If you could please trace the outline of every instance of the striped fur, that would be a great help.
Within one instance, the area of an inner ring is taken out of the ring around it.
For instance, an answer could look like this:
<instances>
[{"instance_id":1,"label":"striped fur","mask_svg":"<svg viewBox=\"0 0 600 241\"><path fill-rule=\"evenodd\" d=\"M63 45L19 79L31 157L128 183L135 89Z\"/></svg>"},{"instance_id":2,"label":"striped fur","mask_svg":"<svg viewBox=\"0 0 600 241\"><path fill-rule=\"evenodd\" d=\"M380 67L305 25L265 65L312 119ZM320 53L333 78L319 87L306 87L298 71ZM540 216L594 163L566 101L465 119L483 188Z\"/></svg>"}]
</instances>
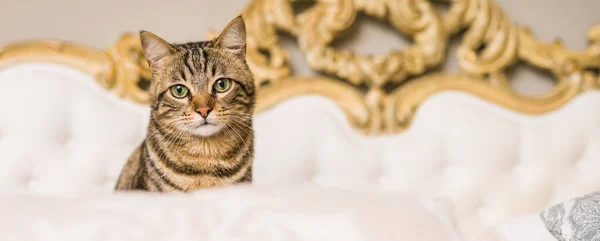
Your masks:
<instances>
[{"instance_id":1,"label":"striped fur","mask_svg":"<svg viewBox=\"0 0 600 241\"><path fill-rule=\"evenodd\" d=\"M205 188L230 185L252 181L252 163L254 151L254 135L252 127L252 115L255 103L255 91L254 80L245 60L245 27L242 17L237 17L226 27L218 38L210 41L181 44L170 44L147 31L140 34L144 53L152 71L153 79L150 87L151 103L151 115L145 139L129 158L121 173L115 189L119 191L138 190L159 192L188 191ZM229 90L223 93L215 92L213 85L219 78L227 78L233 81ZM185 98L177 98L168 90L177 83L188 87L190 94ZM199 106L211 106L211 110L205 120L198 111Z\"/></svg>"}]
</instances>

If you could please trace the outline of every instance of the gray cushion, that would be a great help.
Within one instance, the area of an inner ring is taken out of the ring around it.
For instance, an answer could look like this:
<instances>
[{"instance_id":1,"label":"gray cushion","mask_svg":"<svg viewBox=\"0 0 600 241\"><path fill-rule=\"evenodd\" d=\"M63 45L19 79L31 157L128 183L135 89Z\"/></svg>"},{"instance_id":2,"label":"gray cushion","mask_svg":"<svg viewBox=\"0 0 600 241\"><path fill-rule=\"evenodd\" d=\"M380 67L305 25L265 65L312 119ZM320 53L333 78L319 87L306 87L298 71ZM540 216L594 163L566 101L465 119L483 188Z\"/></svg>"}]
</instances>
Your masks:
<instances>
[{"instance_id":1,"label":"gray cushion","mask_svg":"<svg viewBox=\"0 0 600 241\"><path fill-rule=\"evenodd\" d=\"M541 217L547 229L560 241L600 241L600 192L596 192L584 196L575 198L548 208L541 213Z\"/></svg>"}]
</instances>

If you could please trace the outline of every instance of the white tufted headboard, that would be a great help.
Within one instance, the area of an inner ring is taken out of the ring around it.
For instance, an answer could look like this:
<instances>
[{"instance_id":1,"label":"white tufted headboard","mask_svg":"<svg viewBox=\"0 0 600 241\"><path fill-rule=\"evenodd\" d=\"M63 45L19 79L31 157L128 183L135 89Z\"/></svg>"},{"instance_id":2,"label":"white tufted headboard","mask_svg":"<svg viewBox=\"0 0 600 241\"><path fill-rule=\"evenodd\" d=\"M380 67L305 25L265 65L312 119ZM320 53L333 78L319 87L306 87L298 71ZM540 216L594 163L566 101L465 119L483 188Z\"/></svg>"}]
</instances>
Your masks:
<instances>
[{"instance_id":1,"label":"white tufted headboard","mask_svg":"<svg viewBox=\"0 0 600 241\"><path fill-rule=\"evenodd\" d=\"M50 63L37 63L33 62L15 65L0 71L0 94L2 114L0 120L0 154L3 167L0 172L0 190L54 194L59 195L84 192L106 192L113 189L118 175L127 158L144 137L149 115L149 108L119 98L107 92L95 83L93 78L73 68Z\"/></svg>"},{"instance_id":2,"label":"white tufted headboard","mask_svg":"<svg viewBox=\"0 0 600 241\"><path fill-rule=\"evenodd\" d=\"M255 126L256 136L254 185L301 184L352 189L410 192L426 196L442 196L452 200L467 230L496 224L511 217L538 212L553 203L600 189L600 76L600 42L599 27L590 30L590 48L580 52L569 51L560 46L540 43L526 30L508 21L503 24L474 25L473 17L507 16L489 0L456 0L447 15L440 15L427 1L416 0L412 6L400 0L398 6L384 5L382 1L372 1L372 5L340 5L320 2L299 15L288 11L292 7L284 4L275 19L265 12L274 2L252 1L244 12L249 31L248 60L260 86ZM38 41L17 43L5 47L0 54L0 191L74 195L87 192L110 192L127 157L144 137L148 115L146 87L149 75L135 35L126 34L115 46L103 51L60 41ZM383 14L378 7L397 12L388 20L393 26L415 38L416 44L410 48L384 56L361 56L329 48L332 38L318 35L324 31L336 34L353 21L357 12ZM549 93L537 97L521 96L508 87L505 70L520 60L554 73L558 85ZM294 76L287 62L287 54L278 44L278 37L273 30L286 30L296 38L311 68L329 75L311 76ZM429 73L433 68L443 63L449 37L468 28L457 54L464 73ZM329 12L346 13L344 20L325 16ZM495 11L477 11L480 1ZM404 18L410 15L419 19Z\"/></svg>"}]
</instances>

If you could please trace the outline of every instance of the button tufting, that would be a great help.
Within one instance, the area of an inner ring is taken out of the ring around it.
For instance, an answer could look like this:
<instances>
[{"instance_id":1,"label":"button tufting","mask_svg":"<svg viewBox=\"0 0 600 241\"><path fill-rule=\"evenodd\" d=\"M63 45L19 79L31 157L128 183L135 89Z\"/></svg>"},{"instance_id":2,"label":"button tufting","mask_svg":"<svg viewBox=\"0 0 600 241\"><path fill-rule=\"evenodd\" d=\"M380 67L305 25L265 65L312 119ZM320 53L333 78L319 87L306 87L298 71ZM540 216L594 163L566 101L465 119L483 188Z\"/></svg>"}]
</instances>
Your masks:
<instances>
[{"instance_id":1,"label":"button tufting","mask_svg":"<svg viewBox=\"0 0 600 241\"><path fill-rule=\"evenodd\" d=\"M74 142L75 143L73 139L71 138L67 139L63 144L63 148L67 150L71 150L73 146Z\"/></svg>"},{"instance_id":2,"label":"button tufting","mask_svg":"<svg viewBox=\"0 0 600 241\"><path fill-rule=\"evenodd\" d=\"M319 176L317 172L315 171L311 174L310 175L309 181L310 180L315 183L318 183Z\"/></svg>"},{"instance_id":3,"label":"button tufting","mask_svg":"<svg viewBox=\"0 0 600 241\"><path fill-rule=\"evenodd\" d=\"M582 154L579 154L577 158L573 158L572 162L571 163L576 165L581 163L581 162L585 160L585 153L580 153Z\"/></svg>"},{"instance_id":4,"label":"button tufting","mask_svg":"<svg viewBox=\"0 0 600 241\"><path fill-rule=\"evenodd\" d=\"M448 176L452 174L453 171L456 171L456 166L453 165L449 162L445 162L444 164L440 170L440 175L444 176Z\"/></svg>"},{"instance_id":5,"label":"button tufting","mask_svg":"<svg viewBox=\"0 0 600 241\"><path fill-rule=\"evenodd\" d=\"M382 166L381 164L380 167L373 171L372 178L376 181L381 179L381 177L385 176L385 170Z\"/></svg>"},{"instance_id":6,"label":"button tufting","mask_svg":"<svg viewBox=\"0 0 600 241\"><path fill-rule=\"evenodd\" d=\"M73 141L73 136L70 132L66 131L62 139L62 144L67 148L69 148Z\"/></svg>"},{"instance_id":7,"label":"button tufting","mask_svg":"<svg viewBox=\"0 0 600 241\"><path fill-rule=\"evenodd\" d=\"M39 185L38 181L31 179L33 180L28 181L27 186L28 188L33 189L34 189L39 186L38 183Z\"/></svg>"},{"instance_id":8,"label":"button tufting","mask_svg":"<svg viewBox=\"0 0 600 241\"><path fill-rule=\"evenodd\" d=\"M474 206L476 210L482 210L483 208L484 203L483 202L481 199L479 199L475 201Z\"/></svg>"},{"instance_id":9,"label":"button tufting","mask_svg":"<svg viewBox=\"0 0 600 241\"><path fill-rule=\"evenodd\" d=\"M444 160L440 165L440 167L438 169L438 174L442 175L447 172L450 167L450 162L446 160Z\"/></svg>"},{"instance_id":10,"label":"button tufting","mask_svg":"<svg viewBox=\"0 0 600 241\"><path fill-rule=\"evenodd\" d=\"M506 165L503 169L502 171L506 173L516 172L520 169L521 163L517 161L510 165Z\"/></svg>"},{"instance_id":11,"label":"button tufting","mask_svg":"<svg viewBox=\"0 0 600 241\"><path fill-rule=\"evenodd\" d=\"M34 180L33 176L28 174L23 177L23 182L26 187L32 189L38 186L39 182L35 179Z\"/></svg>"}]
</instances>

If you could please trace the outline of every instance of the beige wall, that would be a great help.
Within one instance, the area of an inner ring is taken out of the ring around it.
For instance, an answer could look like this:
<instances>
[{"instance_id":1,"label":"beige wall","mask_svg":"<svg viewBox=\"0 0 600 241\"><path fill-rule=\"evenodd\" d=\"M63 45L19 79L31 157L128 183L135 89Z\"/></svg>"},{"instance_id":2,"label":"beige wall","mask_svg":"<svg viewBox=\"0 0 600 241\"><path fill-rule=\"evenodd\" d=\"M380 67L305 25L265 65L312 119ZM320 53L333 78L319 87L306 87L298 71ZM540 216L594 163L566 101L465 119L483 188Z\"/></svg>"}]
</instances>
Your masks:
<instances>
[{"instance_id":1,"label":"beige wall","mask_svg":"<svg viewBox=\"0 0 600 241\"><path fill-rule=\"evenodd\" d=\"M19 40L46 38L68 40L103 49L113 44L123 32L135 32L141 29L152 31L170 41L179 42L203 39L208 30L219 30L233 17L239 13L248 0L109 0L97 1L75 0L0 0L0 45ZM568 48L583 49L586 45L585 34L588 28L595 23L600 23L600 0L496 0L518 24L529 25L542 40L550 41L556 37L560 37ZM362 53L385 53L389 48L405 46L404 40L387 28L381 27L374 21L369 20L355 28L359 36L343 42L340 46L353 48ZM518 68L514 76L512 83L515 88L522 92L531 94L542 93L552 86L552 81L548 78L524 68ZM291 50L295 60L295 71L303 73L308 71L297 51ZM456 64L452 59L448 65L448 69L456 69Z\"/></svg>"}]
</instances>

